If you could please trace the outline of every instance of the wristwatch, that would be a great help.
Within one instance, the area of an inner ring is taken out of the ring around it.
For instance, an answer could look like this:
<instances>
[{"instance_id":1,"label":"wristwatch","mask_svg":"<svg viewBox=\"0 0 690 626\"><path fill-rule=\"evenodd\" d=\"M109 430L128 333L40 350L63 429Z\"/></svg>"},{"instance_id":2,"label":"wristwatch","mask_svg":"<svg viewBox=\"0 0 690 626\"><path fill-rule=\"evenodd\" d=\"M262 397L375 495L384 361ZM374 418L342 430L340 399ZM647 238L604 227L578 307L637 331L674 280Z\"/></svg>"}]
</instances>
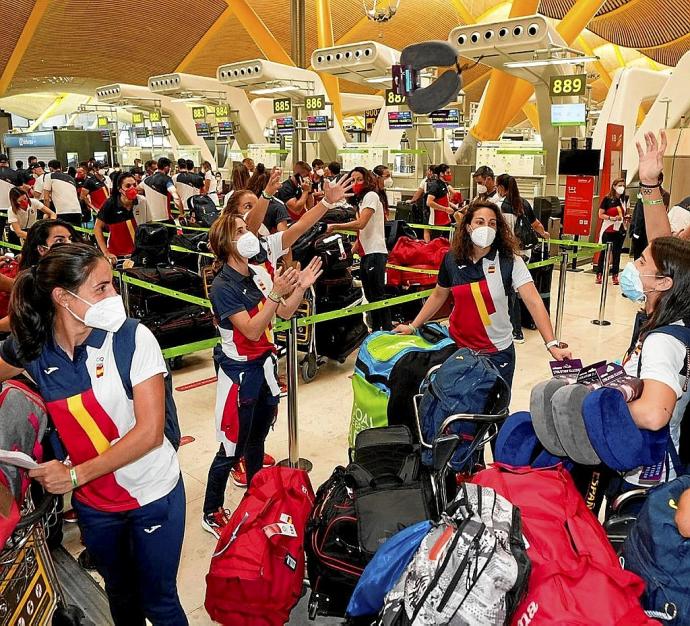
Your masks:
<instances>
[{"instance_id":1,"label":"wristwatch","mask_svg":"<svg viewBox=\"0 0 690 626\"><path fill-rule=\"evenodd\" d=\"M264 198L268 200L270 200L274 198L274 196L266 193L265 190L262 190L261 195Z\"/></svg>"},{"instance_id":2,"label":"wristwatch","mask_svg":"<svg viewBox=\"0 0 690 626\"><path fill-rule=\"evenodd\" d=\"M558 339L554 339L550 341L545 343L545 346L547 350L549 350L554 347L560 347L560 342Z\"/></svg>"}]
</instances>

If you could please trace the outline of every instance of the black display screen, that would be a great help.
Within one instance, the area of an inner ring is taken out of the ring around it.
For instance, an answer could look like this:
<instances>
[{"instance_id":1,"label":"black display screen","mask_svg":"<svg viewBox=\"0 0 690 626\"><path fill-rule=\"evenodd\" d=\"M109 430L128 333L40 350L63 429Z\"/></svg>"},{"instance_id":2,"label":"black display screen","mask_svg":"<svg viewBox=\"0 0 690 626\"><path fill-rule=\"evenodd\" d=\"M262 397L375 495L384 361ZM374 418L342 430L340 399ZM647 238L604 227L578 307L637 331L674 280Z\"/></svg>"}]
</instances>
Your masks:
<instances>
[{"instance_id":1,"label":"black display screen","mask_svg":"<svg viewBox=\"0 0 690 626\"><path fill-rule=\"evenodd\" d=\"M559 164L559 175L581 175L598 176L600 164L601 150L590 150L578 149L576 150L561 150Z\"/></svg>"}]
</instances>

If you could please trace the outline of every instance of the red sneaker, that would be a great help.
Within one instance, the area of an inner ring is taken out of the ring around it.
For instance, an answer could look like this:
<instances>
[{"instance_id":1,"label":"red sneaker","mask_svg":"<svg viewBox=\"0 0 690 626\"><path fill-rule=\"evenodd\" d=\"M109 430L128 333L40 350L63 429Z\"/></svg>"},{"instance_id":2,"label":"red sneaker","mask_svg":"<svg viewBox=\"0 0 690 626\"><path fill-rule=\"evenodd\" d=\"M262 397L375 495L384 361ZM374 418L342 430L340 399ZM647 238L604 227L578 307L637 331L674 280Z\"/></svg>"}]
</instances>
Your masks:
<instances>
[{"instance_id":1,"label":"red sneaker","mask_svg":"<svg viewBox=\"0 0 690 626\"><path fill-rule=\"evenodd\" d=\"M269 467L276 465L276 461L275 458L270 455L266 453L265 453L263 458L263 462L262 465L264 468Z\"/></svg>"},{"instance_id":2,"label":"red sneaker","mask_svg":"<svg viewBox=\"0 0 690 626\"><path fill-rule=\"evenodd\" d=\"M596 279L596 284L602 284L603 277L602 274L597 274Z\"/></svg>"},{"instance_id":3,"label":"red sneaker","mask_svg":"<svg viewBox=\"0 0 690 626\"><path fill-rule=\"evenodd\" d=\"M77 521L77 515L76 510L72 509L63 513L63 521L69 523L76 523Z\"/></svg>"},{"instance_id":4,"label":"red sneaker","mask_svg":"<svg viewBox=\"0 0 690 626\"><path fill-rule=\"evenodd\" d=\"M247 488L247 479L246 468L245 464L244 459L240 459L230 473L232 481L236 486L243 488Z\"/></svg>"},{"instance_id":5,"label":"red sneaker","mask_svg":"<svg viewBox=\"0 0 690 626\"><path fill-rule=\"evenodd\" d=\"M230 517L230 513L227 509L219 508L216 512L205 514L202 518L201 526L205 530L213 535L218 539L224 527L229 523Z\"/></svg>"},{"instance_id":6,"label":"red sneaker","mask_svg":"<svg viewBox=\"0 0 690 626\"><path fill-rule=\"evenodd\" d=\"M613 285L619 285L619 276L616 274L614 274L612 278L612 281Z\"/></svg>"}]
</instances>

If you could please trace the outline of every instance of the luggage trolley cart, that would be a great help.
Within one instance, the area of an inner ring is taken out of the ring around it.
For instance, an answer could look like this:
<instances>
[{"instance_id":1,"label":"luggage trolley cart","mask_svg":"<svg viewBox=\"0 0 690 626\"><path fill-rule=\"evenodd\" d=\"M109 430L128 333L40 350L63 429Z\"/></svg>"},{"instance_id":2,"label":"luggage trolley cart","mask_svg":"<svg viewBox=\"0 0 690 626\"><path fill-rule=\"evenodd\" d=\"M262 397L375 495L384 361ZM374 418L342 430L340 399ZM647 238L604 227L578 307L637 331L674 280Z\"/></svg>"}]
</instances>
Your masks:
<instances>
[{"instance_id":1,"label":"luggage trolley cart","mask_svg":"<svg viewBox=\"0 0 690 626\"><path fill-rule=\"evenodd\" d=\"M304 352L304 357L299 361L300 373L304 383L310 383L316 376L319 369L326 361L325 357L319 356L316 345L316 329L315 325L298 326L297 339L298 352ZM299 306L295 314L296 318L303 318L315 314L316 300L314 289L310 287ZM279 348L279 357L285 356L287 351L287 335L285 331L275 332L275 340Z\"/></svg>"},{"instance_id":2,"label":"luggage trolley cart","mask_svg":"<svg viewBox=\"0 0 690 626\"><path fill-rule=\"evenodd\" d=\"M21 518L9 539L0 553L0 626L46 626L52 623L56 610L64 616L69 610L47 544L44 526L56 514L57 498L47 493L35 506L29 489L21 510Z\"/></svg>"},{"instance_id":3,"label":"luggage trolley cart","mask_svg":"<svg viewBox=\"0 0 690 626\"><path fill-rule=\"evenodd\" d=\"M500 427L509 415L508 409L496 414L489 415L483 414L456 414L448 416L443 422L439 432L431 443L425 440L422 429L419 408L423 394L416 394L414 398L415 420L420 443L422 447L433 452L433 470L431 474L431 482L439 511L444 511L449 501L448 488L456 485L456 476L450 472L450 463L461 441L471 441L463 457L458 463L464 467L478 453L482 454L486 445L492 441L497 435ZM473 435L465 433L453 433L451 427L458 424L473 425L477 428ZM464 474L467 478L474 473L475 468L470 464ZM429 373L442 366L438 365L431 369Z\"/></svg>"}]
</instances>

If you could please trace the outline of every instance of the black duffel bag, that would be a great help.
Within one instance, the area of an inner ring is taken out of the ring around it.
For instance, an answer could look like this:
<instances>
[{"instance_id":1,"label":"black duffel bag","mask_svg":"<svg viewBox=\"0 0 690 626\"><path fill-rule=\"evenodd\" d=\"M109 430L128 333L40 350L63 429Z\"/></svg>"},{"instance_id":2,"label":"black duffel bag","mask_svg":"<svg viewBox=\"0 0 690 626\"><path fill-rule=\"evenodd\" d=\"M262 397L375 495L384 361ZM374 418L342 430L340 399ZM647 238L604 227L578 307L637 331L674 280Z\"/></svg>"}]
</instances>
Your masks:
<instances>
[{"instance_id":1,"label":"black duffel bag","mask_svg":"<svg viewBox=\"0 0 690 626\"><path fill-rule=\"evenodd\" d=\"M384 222L384 230L387 249L391 251L397 242L401 237L406 236L412 239L417 239L418 237L416 232L408 223L403 220L392 220Z\"/></svg>"},{"instance_id":2,"label":"black duffel bag","mask_svg":"<svg viewBox=\"0 0 690 626\"><path fill-rule=\"evenodd\" d=\"M203 279L195 272L182 267L164 266L149 268L135 268L123 269L121 273L141 281L197 297L204 297ZM129 283L128 292L129 315L136 318L143 319L149 315L166 313L178 307L186 306L187 302Z\"/></svg>"},{"instance_id":3,"label":"black duffel bag","mask_svg":"<svg viewBox=\"0 0 690 626\"><path fill-rule=\"evenodd\" d=\"M352 245L349 240L339 233L331 233L329 234L322 234L315 238L313 245L314 255L320 257L323 263L322 266L324 273L339 272L351 267L353 260Z\"/></svg>"},{"instance_id":4,"label":"black duffel bag","mask_svg":"<svg viewBox=\"0 0 690 626\"><path fill-rule=\"evenodd\" d=\"M134 250L131 256L132 260L136 266L147 267L155 267L158 265L168 265L170 262L170 242L175 230L166 225L156 222L149 222L137 226L135 234Z\"/></svg>"},{"instance_id":5,"label":"black duffel bag","mask_svg":"<svg viewBox=\"0 0 690 626\"><path fill-rule=\"evenodd\" d=\"M205 194L198 194L190 197L187 201L188 208L190 213L194 218L196 224L202 227L210 228L220 214L220 211L211 198Z\"/></svg>"},{"instance_id":6,"label":"black duffel bag","mask_svg":"<svg viewBox=\"0 0 690 626\"><path fill-rule=\"evenodd\" d=\"M422 469L419 448L413 441L410 431L404 426L366 429L358 435L352 455L352 462L347 468L337 467L330 478L318 489L305 534L305 546L307 557L307 572L312 591L309 604L310 616L323 615L343 616L351 595L364 569L378 548L386 539L404 528L434 515L432 492L427 478Z\"/></svg>"},{"instance_id":7,"label":"black duffel bag","mask_svg":"<svg viewBox=\"0 0 690 626\"><path fill-rule=\"evenodd\" d=\"M299 261L304 268L315 255L314 248L314 243L318 237L326 233L327 225L323 223L317 223L304 233L291 247L293 261Z\"/></svg>"},{"instance_id":8,"label":"black duffel bag","mask_svg":"<svg viewBox=\"0 0 690 626\"><path fill-rule=\"evenodd\" d=\"M356 216L356 210L352 207L348 205L340 205L328 210L326 214L322 217L321 222L328 224L343 224L355 220Z\"/></svg>"},{"instance_id":9,"label":"black duffel bag","mask_svg":"<svg viewBox=\"0 0 690 626\"><path fill-rule=\"evenodd\" d=\"M181 234L175 233L171 240L171 246L178 248L183 248L189 252L171 249L170 257L173 265L183 267L198 272L200 268L211 263L213 259L198 254L198 252L209 253L208 240L208 232L186 232Z\"/></svg>"},{"instance_id":10,"label":"black duffel bag","mask_svg":"<svg viewBox=\"0 0 690 626\"><path fill-rule=\"evenodd\" d=\"M213 315L210 309L194 304L188 304L178 300L174 306L168 297L168 312L158 312L141 317L140 321L151 330L163 349L213 338L217 335L213 320Z\"/></svg>"}]
</instances>

